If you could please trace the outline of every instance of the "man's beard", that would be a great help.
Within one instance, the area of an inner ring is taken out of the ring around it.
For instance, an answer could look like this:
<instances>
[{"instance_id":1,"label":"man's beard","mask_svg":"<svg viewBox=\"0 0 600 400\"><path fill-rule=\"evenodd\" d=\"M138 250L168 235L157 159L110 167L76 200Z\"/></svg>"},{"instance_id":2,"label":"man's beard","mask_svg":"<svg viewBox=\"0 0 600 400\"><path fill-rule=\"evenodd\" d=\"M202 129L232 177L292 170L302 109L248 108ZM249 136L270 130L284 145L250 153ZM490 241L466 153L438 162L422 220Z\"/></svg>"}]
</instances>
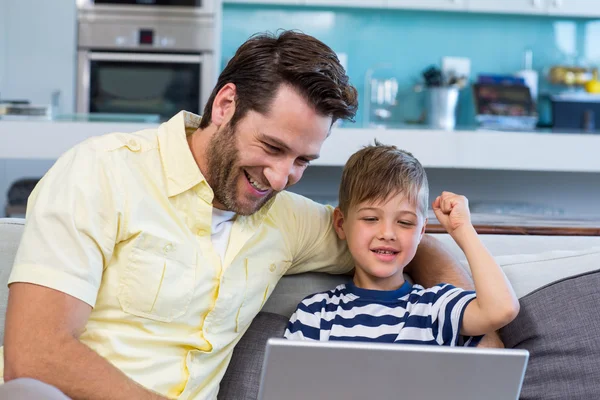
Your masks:
<instances>
[{"instance_id":1,"label":"man's beard","mask_svg":"<svg viewBox=\"0 0 600 400\"><path fill-rule=\"evenodd\" d=\"M241 215L251 215L257 211L269 200L277 194L273 191L259 201L251 204L246 204L238 198L238 182L240 175L244 174L239 164L239 152L237 140L237 133L234 128L228 124L217 130L210 141L206 152L207 156L207 164L208 170L205 176L214 193L214 199L221 204L228 210Z\"/></svg>"}]
</instances>

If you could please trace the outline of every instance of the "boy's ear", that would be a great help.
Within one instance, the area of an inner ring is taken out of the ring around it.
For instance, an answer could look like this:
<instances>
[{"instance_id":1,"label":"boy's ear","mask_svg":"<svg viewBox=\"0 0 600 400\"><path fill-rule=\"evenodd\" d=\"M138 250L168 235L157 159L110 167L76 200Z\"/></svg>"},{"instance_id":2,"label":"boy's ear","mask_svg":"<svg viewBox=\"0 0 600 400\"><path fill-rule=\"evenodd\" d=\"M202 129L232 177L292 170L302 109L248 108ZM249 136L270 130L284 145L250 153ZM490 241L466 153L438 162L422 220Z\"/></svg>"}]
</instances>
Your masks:
<instances>
[{"instance_id":1,"label":"boy's ear","mask_svg":"<svg viewBox=\"0 0 600 400\"><path fill-rule=\"evenodd\" d=\"M428 218L425 218L420 234L419 241L419 244L424 235L428 221Z\"/></svg>"},{"instance_id":2,"label":"boy's ear","mask_svg":"<svg viewBox=\"0 0 600 400\"><path fill-rule=\"evenodd\" d=\"M333 218L333 225L336 232L340 240L346 240L346 235L343 228L344 218L342 211L337 206L334 211Z\"/></svg>"}]
</instances>

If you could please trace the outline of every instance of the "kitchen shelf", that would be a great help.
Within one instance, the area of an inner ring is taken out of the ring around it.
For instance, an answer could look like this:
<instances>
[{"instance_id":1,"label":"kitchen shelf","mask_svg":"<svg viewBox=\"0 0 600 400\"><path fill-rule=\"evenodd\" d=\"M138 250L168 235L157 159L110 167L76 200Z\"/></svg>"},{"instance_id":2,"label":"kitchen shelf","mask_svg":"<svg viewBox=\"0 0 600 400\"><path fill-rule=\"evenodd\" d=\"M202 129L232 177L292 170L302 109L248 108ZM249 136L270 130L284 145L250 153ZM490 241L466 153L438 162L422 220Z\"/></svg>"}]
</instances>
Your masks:
<instances>
[{"instance_id":1,"label":"kitchen shelf","mask_svg":"<svg viewBox=\"0 0 600 400\"><path fill-rule=\"evenodd\" d=\"M324 144L320 158L311 164L317 166L342 166L352 153L376 139L385 144L392 144L412 152L427 168L444 168L531 171L593 172L600 172L600 134L555 133L543 132L508 132L481 130L466 130L446 131L418 128L392 129L377 129L335 128ZM0 120L0 159L55 159L72 146L90 137L111 132L130 132L155 127L157 124L112 122L4 121Z\"/></svg>"}]
</instances>

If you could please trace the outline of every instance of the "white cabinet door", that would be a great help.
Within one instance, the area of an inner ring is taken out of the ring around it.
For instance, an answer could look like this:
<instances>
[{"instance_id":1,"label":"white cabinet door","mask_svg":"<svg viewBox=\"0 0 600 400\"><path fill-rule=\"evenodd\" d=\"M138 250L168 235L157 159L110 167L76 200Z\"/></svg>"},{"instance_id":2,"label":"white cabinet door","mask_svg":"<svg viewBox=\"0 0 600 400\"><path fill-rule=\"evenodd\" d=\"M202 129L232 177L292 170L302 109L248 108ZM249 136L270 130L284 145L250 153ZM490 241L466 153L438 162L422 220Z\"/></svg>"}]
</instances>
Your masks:
<instances>
[{"instance_id":1,"label":"white cabinet door","mask_svg":"<svg viewBox=\"0 0 600 400\"><path fill-rule=\"evenodd\" d=\"M403 8L410 9L433 10L454 10L456 11L467 10L467 5L470 0L387 0L387 6L390 8Z\"/></svg>"},{"instance_id":2,"label":"white cabinet door","mask_svg":"<svg viewBox=\"0 0 600 400\"><path fill-rule=\"evenodd\" d=\"M230 3L253 4L269 4L290 5L303 5L305 0L223 0L223 3Z\"/></svg>"},{"instance_id":3,"label":"white cabinet door","mask_svg":"<svg viewBox=\"0 0 600 400\"><path fill-rule=\"evenodd\" d=\"M600 0L546 0L548 3L548 12L550 15L563 16L600 17Z\"/></svg>"},{"instance_id":4,"label":"white cabinet door","mask_svg":"<svg viewBox=\"0 0 600 400\"><path fill-rule=\"evenodd\" d=\"M327 6L344 7L353 7L376 8L381 8L385 7L386 0L303 0L303 3L307 5Z\"/></svg>"},{"instance_id":5,"label":"white cabinet door","mask_svg":"<svg viewBox=\"0 0 600 400\"><path fill-rule=\"evenodd\" d=\"M547 14L548 0L502 0L498 1L492 0L470 0L468 6L469 11L476 12L502 13L525 14ZM597 0L589 0L593 2Z\"/></svg>"},{"instance_id":6,"label":"white cabinet door","mask_svg":"<svg viewBox=\"0 0 600 400\"><path fill-rule=\"evenodd\" d=\"M28 100L33 104L49 105L53 92L60 91L60 113L74 113L74 104L76 65L76 5L74 1L4 0L0 0L1 6L0 12L4 15L0 18L0 26L5 36L0 45L0 52L4 58L4 67L2 71L1 96L6 99L21 99Z\"/></svg>"}]
</instances>

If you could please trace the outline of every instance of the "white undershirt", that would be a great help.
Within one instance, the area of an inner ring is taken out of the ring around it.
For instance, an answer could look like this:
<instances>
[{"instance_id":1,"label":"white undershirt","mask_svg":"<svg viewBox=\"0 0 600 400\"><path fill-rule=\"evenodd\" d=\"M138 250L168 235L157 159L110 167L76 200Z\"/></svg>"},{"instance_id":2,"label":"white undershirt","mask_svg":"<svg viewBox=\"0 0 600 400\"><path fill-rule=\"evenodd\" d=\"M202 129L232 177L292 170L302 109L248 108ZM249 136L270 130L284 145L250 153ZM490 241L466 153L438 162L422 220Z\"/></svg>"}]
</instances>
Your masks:
<instances>
[{"instance_id":1,"label":"white undershirt","mask_svg":"<svg viewBox=\"0 0 600 400\"><path fill-rule=\"evenodd\" d=\"M212 212L211 235L211 239L216 252L220 257L222 262L224 261L226 250L228 245L229 239L235 216L235 212L221 210L213 207Z\"/></svg>"}]
</instances>

